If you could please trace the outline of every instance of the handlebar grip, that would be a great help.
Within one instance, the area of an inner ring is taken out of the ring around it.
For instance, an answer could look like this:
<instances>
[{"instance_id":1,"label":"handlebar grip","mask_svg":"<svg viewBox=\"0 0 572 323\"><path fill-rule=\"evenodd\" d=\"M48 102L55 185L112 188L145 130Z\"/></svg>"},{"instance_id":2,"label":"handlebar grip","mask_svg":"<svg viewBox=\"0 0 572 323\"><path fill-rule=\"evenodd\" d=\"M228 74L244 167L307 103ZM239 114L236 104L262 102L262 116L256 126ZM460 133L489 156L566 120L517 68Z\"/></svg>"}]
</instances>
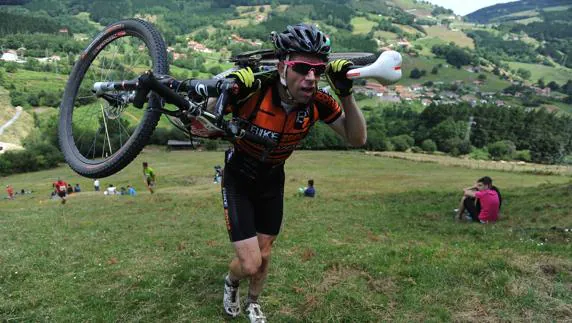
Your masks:
<instances>
[{"instance_id":1,"label":"handlebar grip","mask_svg":"<svg viewBox=\"0 0 572 323\"><path fill-rule=\"evenodd\" d=\"M133 105L138 108L141 109L147 100L147 97L151 89L147 86L140 85L137 90L135 96L133 100Z\"/></svg>"}]
</instances>

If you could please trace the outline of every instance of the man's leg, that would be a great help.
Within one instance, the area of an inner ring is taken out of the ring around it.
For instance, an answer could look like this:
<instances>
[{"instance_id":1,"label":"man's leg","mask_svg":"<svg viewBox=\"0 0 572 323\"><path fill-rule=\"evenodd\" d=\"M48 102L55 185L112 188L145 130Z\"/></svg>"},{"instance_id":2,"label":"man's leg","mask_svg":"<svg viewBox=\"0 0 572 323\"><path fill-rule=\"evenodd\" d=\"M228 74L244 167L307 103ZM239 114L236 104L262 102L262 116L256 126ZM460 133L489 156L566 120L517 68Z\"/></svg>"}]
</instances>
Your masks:
<instances>
[{"instance_id":1,"label":"man's leg","mask_svg":"<svg viewBox=\"0 0 572 323\"><path fill-rule=\"evenodd\" d=\"M477 221L478 223L478 215L479 213L476 206L476 199L472 197L467 197L464 202L464 206L473 221Z\"/></svg>"},{"instance_id":2,"label":"man's leg","mask_svg":"<svg viewBox=\"0 0 572 323\"><path fill-rule=\"evenodd\" d=\"M257 273L262 262L261 255L261 251L257 237L253 237L240 241L234 242L233 244L235 249L236 255L231 262L229 266L229 277L233 283L249 277Z\"/></svg>"},{"instance_id":3,"label":"man's leg","mask_svg":"<svg viewBox=\"0 0 572 323\"><path fill-rule=\"evenodd\" d=\"M465 201L466 197L464 196L463 196L458 207L457 217L458 219L462 219L462 216L465 210Z\"/></svg>"},{"instance_id":4,"label":"man's leg","mask_svg":"<svg viewBox=\"0 0 572 323\"><path fill-rule=\"evenodd\" d=\"M265 280L267 276L270 262L271 253L272 245L276 238L276 236L258 233L258 243L260 247L261 263L258 270L255 274L250 276L250 280L249 291L247 300L247 304L253 302L258 302L258 297L262 291Z\"/></svg>"},{"instance_id":5,"label":"man's leg","mask_svg":"<svg viewBox=\"0 0 572 323\"><path fill-rule=\"evenodd\" d=\"M256 274L261 263L260 250L256 236L243 240L232 242L237 256L229 263L229 272L225 280L223 303L224 309L227 315L234 317L238 316L240 312L239 286L240 280Z\"/></svg>"}]
</instances>

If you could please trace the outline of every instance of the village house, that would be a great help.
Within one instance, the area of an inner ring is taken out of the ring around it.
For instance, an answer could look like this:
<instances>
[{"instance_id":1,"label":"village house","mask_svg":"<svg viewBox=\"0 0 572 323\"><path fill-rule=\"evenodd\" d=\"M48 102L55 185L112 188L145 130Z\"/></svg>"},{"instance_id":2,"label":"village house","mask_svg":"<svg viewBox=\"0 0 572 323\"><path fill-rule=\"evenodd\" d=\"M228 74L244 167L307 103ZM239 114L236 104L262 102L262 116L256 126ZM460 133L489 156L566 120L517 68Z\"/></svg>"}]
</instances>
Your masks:
<instances>
[{"instance_id":1,"label":"village house","mask_svg":"<svg viewBox=\"0 0 572 323\"><path fill-rule=\"evenodd\" d=\"M533 89L536 94L539 95L546 96L550 96L551 92L551 90L549 87L541 88L533 86L530 88Z\"/></svg>"},{"instance_id":2,"label":"village house","mask_svg":"<svg viewBox=\"0 0 572 323\"><path fill-rule=\"evenodd\" d=\"M235 34L231 34L231 35L230 39L236 42L249 44L253 46L261 46L262 44L262 42L258 41L251 41L243 38Z\"/></svg>"},{"instance_id":3,"label":"village house","mask_svg":"<svg viewBox=\"0 0 572 323\"><path fill-rule=\"evenodd\" d=\"M187 44L189 48L190 48L195 51L199 52L208 53L212 53L213 51L213 50L208 48L202 44L197 42L193 40L188 40Z\"/></svg>"},{"instance_id":4,"label":"village house","mask_svg":"<svg viewBox=\"0 0 572 323\"><path fill-rule=\"evenodd\" d=\"M45 63L57 62L61 60L61 57L58 55L51 55L53 56L40 58L36 59L40 62Z\"/></svg>"},{"instance_id":5,"label":"village house","mask_svg":"<svg viewBox=\"0 0 572 323\"><path fill-rule=\"evenodd\" d=\"M477 100L476 96L468 94L466 95L462 95L460 99L465 102L468 102L472 107L476 106L478 101Z\"/></svg>"},{"instance_id":6,"label":"village house","mask_svg":"<svg viewBox=\"0 0 572 323\"><path fill-rule=\"evenodd\" d=\"M433 103L433 101L431 99L425 98L421 100L421 102L423 106L427 106Z\"/></svg>"},{"instance_id":7,"label":"village house","mask_svg":"<svg viewBox=\"0 0 572 323\"><path fill-rule=\"evenodd\" d=\"M25 60L21 59L19 56L17 51L15 50L7 50L6 52L2 53L2 55L0 58L0 60L8 62L23 63L25 63Z\"/></svg>"}]
</instances>

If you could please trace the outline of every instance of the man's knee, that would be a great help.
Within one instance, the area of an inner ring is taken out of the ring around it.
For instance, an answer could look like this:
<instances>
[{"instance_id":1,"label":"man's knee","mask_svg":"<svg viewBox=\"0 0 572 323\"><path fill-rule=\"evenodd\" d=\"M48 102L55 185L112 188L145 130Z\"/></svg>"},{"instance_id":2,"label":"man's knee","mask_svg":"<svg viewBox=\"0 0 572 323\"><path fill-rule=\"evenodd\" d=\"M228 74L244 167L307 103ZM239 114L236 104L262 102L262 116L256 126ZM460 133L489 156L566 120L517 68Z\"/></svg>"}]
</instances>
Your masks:
<instances>
[{"instance_id":1,"label":"man's knee","mask_svg":"<svg viewBox=\"0 0 572 323\"><path fill-rule=\"evenodd\" d=\"M259 257L253 257L246 259L244 259L241 263L241 268L243 273L248 276L251 276L255 274L259 271L262 264L262 257L258 256Z\"/></svg>"},{"instance_id":2,"label":"man's knee","mask_svg":"<svg viewBox=\"0 0 572 323\"><path fill-rule=\"evenodd\" d=\"M275 241L275 237L268 236L264 237L265 238L259 236L259 243L261 256L263 263L265 263L270 259L273 243Z\"/></svg>"}]
</instances>

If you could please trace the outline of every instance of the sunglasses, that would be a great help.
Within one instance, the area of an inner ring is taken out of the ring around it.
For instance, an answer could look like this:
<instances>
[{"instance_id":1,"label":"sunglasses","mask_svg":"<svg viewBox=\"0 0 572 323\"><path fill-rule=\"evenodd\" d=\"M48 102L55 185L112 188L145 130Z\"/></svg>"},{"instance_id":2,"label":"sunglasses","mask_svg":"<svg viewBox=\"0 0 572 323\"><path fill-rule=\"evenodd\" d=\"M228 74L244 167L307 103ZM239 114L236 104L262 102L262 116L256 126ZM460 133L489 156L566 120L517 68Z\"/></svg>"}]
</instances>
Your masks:
<instances>
[{"instance_id":1,"label":"sunglasses","mask_svg":"<svg viewBox=\"0 0 572 323\"><path fill-rule=\"evenodd\" d=\"M312 70L314 71L314 75L317 77L321 76L325 71L326 69L326 64L322 63L310 63L302 61L285 61L284 63L288 66L292 68L292 70L302 75L306 75Z\"/></svg>"}]
</instances>

